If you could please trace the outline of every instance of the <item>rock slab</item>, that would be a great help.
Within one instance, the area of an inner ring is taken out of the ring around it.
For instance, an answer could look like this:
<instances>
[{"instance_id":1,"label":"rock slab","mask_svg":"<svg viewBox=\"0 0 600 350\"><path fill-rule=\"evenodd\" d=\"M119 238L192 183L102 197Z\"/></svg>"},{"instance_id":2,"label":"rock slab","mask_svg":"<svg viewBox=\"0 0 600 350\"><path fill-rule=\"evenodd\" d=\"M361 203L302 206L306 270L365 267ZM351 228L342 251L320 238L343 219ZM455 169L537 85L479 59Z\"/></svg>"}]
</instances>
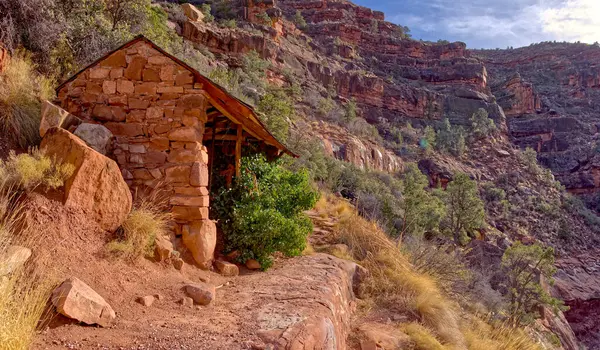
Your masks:
<instances>
[{"instance_id":1,"label":"rock slab","mask_svg":"<svg viewBox=\"0 0 600 350\"><path fill-rule=\"evenodd\" d=\"M185 225L183 229L182 236L185 246L189 249L198 265L204 269L209 269L212 264L216 242L216 226L214 222L210 220L193 221L190 225Z\"/></svg>"},{"instance_id":2,"label":"rock slab","mask_svg":"<svg viewBox=\"0 0 600 350\"><path fill-rule=\"evenodd\" d=\"M112 321L116 318L116 314L109 304L97 293L90 287L79 279L72 277L63 282L60 286L53 291L52 298L52 302L59 313L65 316L89 325L96 324L105 327L110 325Z\"/></svg>"},{"instance_id":3,"label":"rock slab","mask_svg":"<svg viewBox=\"0 0 600 350\"><path fill-rule=\"evenodd\" d=\"M89 147L80 139L66 130L58 128L52 128L46 132L40 147L48 156L53 157L62 162L73 164L76 168L72 176L65 182L64 205L70 207L79 208L89 213L102 229L111 232L115 231L123 222L131 210L132 202L132 195L122 176L119 168L115 162Z\"/></svg>"},{"instance_id":4,"label":"rock slab","mask_svg":"<svg viewBox=\"0 0 600 350\"><path fill-rule=\"evenodd\" d=\"M65 129L69 129L78 125L82 123L82 121L68 112L61 108L55 105L48 101L43 101L41 109L41 116L40 127L39 132L41 137L44 137L47 131L53 127L57 127Z\"/></svg>"}]
</instances>

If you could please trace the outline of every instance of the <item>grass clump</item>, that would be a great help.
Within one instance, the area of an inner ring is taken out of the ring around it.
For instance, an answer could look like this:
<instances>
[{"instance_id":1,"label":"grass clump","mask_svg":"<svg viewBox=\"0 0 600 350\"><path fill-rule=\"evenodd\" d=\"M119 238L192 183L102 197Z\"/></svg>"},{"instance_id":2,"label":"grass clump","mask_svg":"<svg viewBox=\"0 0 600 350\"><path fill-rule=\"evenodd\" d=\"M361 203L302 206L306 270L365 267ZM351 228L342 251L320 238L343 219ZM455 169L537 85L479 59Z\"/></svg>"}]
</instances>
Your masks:
<instances>
[{"instance_id":1,"label":"grass clump","mask_svg":"<svg viewBox=\"0 0 600 350\"><path fill-rule=\"evenodd\" d=\"M415 322L414 322L401 326L402 331L408 335L414 343L414 350L442 350L446 349L435 337L430 330L423 326Z\"/></svg>"},{"instance_id":2,"label":"grass clump","mask_svg":"<svg viewBox=\"0 0 600 350\"><path fill-rule=\"evenodd\" d=\"M22 148L35 145L39 142L39 131L41 99L50 99L52 95L51 81L36 73L34 65L29 54L23 51L17 51L15 55L9 60L4 70L0 75L0 130L3 134L8 136Z\"/></svg>"},{"instance_id":3,"label":"grass clump","mask_svg":"<svg viewBox=\"0 0 600 350\"><path fill-rule=\"evenodd\" d=\"M0 350L22 350L29 349L48 300L55 284L53 279L42 261L43 257L38 254L35 248L39 242L37 232L22 227L21 222L25 213L14 188L8 185L0 179L0 321ZM24 265L9 265L6 260L10 250L16 246L30 248L34 254Z\"/></svg>"},{"instance_id":4,"label":"grass clump","mask_svg":"<svg viewBox=\"0 0 600 350\"><path fill-rule=\"evenodd\" d=\"M521 329L512 327L508 323L492 322L488 322L476 317L471 317L463 326L463 333L469 350L542 350L541 346L533 341L528 334Z\"/></svg>"},{"instance_id":5,"label":"grass clump","mask_svg":"<svg viewBox=\"0 0 600 350\"><path fill-rule=\"evenodd\" d=\"M441 341L445 343L460 347L464 345L464 340L459 330L457 313L453 304L448 301L441 291L435 280L427 275L416 272L408 261L398 248L377 225L367 221L354 212L340 219L338 230L339 237L343 243L347 244L354 258L370 272L370 276L362 283L360 292L366 297L372 299L378 306L398 309L398 311L418 316L422 324L434 330Z\"/></svg>"},{"instance_id":6,"label":"grass clump","mask_svg":"<svg viewBox=\"0 0 600 350\"><path fill-rule=\"evenodd\" d=\"M156 237L168 234L169 223L172 218L172 214L164 210L162 203L153 197L143 199L137 204L136 204L118 232L118 238L108 243L106 248L111 253L128 260L134 261L148 256L152 256Z\"/></svg>"},{"instance_id":7,"label":"grass clump","mask_svg":"<svg viewBox=\"0 0 600 350\"><path fill-rule=\"evenodd\" d=\"M28 153L17 154L13 151L11 151L6 161L0 160L0 177L7 185L28 191L32 190L39 186L42 186L48 189L56 189L62 187L67 179L72 175L75 169L73 165L68 163L61 163L47 156L41 151L35 148L31 148Z\"/></svg>"}]
</instances>

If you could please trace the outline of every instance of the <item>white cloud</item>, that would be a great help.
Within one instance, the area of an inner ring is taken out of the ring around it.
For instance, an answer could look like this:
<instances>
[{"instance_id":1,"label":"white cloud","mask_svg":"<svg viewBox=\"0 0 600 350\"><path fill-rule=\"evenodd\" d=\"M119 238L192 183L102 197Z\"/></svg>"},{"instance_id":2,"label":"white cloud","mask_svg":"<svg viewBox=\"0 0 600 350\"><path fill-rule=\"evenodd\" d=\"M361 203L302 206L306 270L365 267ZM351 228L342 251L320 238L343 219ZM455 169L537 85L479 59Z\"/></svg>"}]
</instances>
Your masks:
<instances>
[{"instance_id":1,"label":"white cloud","mask_svg":"<svg viewBox=\"0 0 600 350\"><path fill-rule=\"evenodd\" d=\"M545 9L540 15L543 26L543 31L553 36L556 40L577 41L592 43L596 41L600 41L600 0L569 0L559 7Z\"/></svg>"}]
</instances>

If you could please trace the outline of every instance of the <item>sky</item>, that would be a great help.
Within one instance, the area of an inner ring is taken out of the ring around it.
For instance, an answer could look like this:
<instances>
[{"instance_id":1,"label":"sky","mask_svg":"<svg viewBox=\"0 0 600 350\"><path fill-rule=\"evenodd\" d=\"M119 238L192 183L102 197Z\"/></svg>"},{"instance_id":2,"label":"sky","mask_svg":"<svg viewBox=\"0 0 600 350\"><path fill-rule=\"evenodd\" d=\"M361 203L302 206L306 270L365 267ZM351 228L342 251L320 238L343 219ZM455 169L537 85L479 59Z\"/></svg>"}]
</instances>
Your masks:
<instances>
[{"instance_id":1,"label":"sky","mask_svg":"<svg viewBox=\"0 0 600 350\"><path fill-rule=\"evenodd\" d=\"M564 41L593 43L600 40L600 0L375 0L352 0L357 4L385 12L387 21L410 27L413 38L434 41L441 39L465 42L469 48L494 48L519 47L542 41Z\"/></svg>"}]
</instances>

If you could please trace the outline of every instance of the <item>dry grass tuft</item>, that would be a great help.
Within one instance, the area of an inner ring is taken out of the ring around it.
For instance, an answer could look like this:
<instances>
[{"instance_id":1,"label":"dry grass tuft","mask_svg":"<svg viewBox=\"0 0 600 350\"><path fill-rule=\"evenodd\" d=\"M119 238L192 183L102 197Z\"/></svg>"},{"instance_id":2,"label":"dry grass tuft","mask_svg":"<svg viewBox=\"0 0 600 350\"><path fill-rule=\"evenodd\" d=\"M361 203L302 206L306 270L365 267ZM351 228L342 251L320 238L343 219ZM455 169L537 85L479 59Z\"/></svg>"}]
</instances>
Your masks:
<instances>
[{"instance_id":1,"label":"dry grass tuft","mask_svg":"<svg viewBox=\"0 0 600 350\"><path fill-rule=\"evenodd\" d=\"M15 196L16 191L11 187L0 185L0 265L3 265L1 270L8 274L0 277L0 331L0 350L21 350L28 349L32 343L35 332L55 284L54 280L49 272L44 267L44 256L39 255L39 249L35 249L40 243L37 238L36 232L21 227L21 220L24 214L23 208ZM6 258L8 251L13 246L27 247L33 251L33 255L23 266L13 266L10 270Z\"/></svg>"},{"instance_id":2,"label":"dry grass tuft","mask_svg":"<svg viewBox=\"0 0 600 350\"><path fill-rule=\"evenodd\" d=\"M413 322L402 326L401 330L409 336L414 343L414 350L444 350L446 349L435 337L430 330L423 326L417 323Z\"/></svg>"},{"instance_id":3,"label":"dry grass tuft","mask_svg":"<svg viewBox=\"0 0 600 350\"><path fill-rule=\"evenodd\" d=\"M341 218L338 229L341 241L349 246L352 255L358 262L369 270L371 276L361 284L361 293L374 299L377 305L384 307L393 307L407 313L417 315L423 324L433 329L441 341L459 347L464 347L464 340L458 325L458 317L454 304L447 300L439 288L436 281L427 275L416 272L399 249L378 226L362 218L355 211Z\"/></svg>"},{"instance_id":4,"label":"dry grass tuft","mask_svg":"<svg viewBox=\"0 0 600 350\"><path fill-rule=\"evenodd\" d=\"M512 327L505 323L493 322L486 322L476 317L472 317L463 327L463 331L467 345L469 350L542 350L541 346L533 341L522 329Z\"/></svg>"},{"instance_id":5,"label":"dry grass tuft","mask_svg":"<svg viewBox=\"0 0 600 350\"><path fill-rule=\"evenodd\" d=\"M9 136L23 148L35 145L39 142L39 131L41 99L51 99L53 94L51 81L35 72L36 68L29 54L24 51L17 51L9 61L0 77L0 131Z\"/></svg>"},{"instance_id":6,"label":"dry grass tuft","mask_svg":"<svg viewBox=\"0 0 600 350\"><path fill-rule=\"evenodd\" d=\"M109 252L126 259L134 261L147 256L151 256L153 252L156 237L168 234L170 221L172 220L172 214L165 209L164 199L153 193L138 200L131 212L123 224L122 229L117 240L109 242L106 247Z\"/></svg>"}]
</instances>

